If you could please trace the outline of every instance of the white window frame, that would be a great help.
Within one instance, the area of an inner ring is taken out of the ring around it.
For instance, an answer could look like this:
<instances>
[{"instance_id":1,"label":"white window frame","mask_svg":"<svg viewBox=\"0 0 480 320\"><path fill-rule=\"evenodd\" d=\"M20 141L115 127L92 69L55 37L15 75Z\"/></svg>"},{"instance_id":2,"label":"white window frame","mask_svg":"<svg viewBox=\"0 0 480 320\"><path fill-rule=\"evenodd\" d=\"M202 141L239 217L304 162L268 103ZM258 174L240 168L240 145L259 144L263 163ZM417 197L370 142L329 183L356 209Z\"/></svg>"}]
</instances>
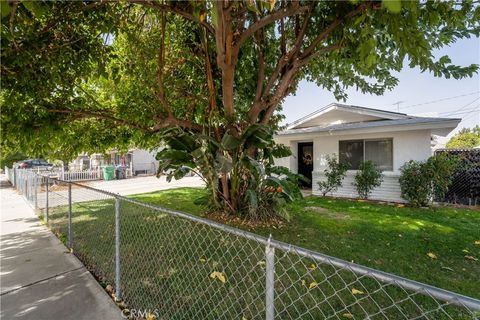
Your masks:
<instances>
[{"instance_id":1,"label":"white window frame","mask_svg":"<svg viewBox=\"0 0 480 320\"><path fill-rule=\"evenodd\" d=\"M361 161L365 161L365 142L368 141L377 141L390 140L392 143L392 156L391 154L392 162L392 166L391 170L384 170L381 172L394 172L394 141L393 137L381 137L383 138L378 138L358 139L354 139L338 140L338 158L340 161L340 142L358 141L362 141L363 145L363 160ZM358 169L348 169L347 172L355 173L358 172Z\"/></svg>"}]
</instances>

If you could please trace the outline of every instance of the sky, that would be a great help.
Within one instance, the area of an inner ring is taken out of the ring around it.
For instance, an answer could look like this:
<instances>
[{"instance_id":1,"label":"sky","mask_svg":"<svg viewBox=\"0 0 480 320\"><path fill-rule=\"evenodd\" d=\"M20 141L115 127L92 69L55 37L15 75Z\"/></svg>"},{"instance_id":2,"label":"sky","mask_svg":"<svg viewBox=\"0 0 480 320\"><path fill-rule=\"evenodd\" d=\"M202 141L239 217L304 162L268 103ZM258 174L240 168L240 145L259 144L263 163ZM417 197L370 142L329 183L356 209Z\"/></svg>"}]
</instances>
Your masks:
<instances>
[{"instance_id":1,"label":"sky","mask_svg":"<svg viewBox=\"0 0 480 320\"><path fill-rule=\"evenodd\" d=\"M381 96L370 95L357 92L354 88L347 90L348 98L346 102L336 101L332 93L306 81L301 82L295 96L290 96L285 99L283 106L283 112L286 117L284 123L290 123L331 103L336 102L375 108L391 111L397 111L408 114L417 115L462 118L462 122L450 136L462 128L474 126L480 124L480 77L478 73L473 77L460 80L453 79L437 78L427 72L423 73L417 68L411 69L407 66L397 75L399 80L397 87ZM461 39L448 47L443 48L434 53L437 57L448 55L455 64L465 66L475 63L480 65L480 38Z\"/></svg>"}]
</instances>

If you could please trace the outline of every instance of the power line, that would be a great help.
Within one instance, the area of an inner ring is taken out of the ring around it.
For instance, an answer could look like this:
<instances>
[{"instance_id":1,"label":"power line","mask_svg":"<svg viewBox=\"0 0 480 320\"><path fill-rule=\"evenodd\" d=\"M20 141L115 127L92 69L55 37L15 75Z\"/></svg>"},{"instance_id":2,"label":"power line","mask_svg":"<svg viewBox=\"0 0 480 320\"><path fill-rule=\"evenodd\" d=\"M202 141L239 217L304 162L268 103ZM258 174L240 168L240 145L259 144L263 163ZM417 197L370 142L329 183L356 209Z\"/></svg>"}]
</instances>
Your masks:
<instances>
[{"instance_id":1,"label":"power line","mask_svg":"<svg viewBox=\"0 0 480 320\"><path fill-rule=\"evenodd\" d=\"M473 116L477 114L473 114L466 117L463 117L462 122L466 120L467 119L468 119ZM479 118L479 125L480 123L480 116Z\"/></svg>"},{"instance_id":2,"label":"power line","mask_svg":"<svg viewBox=\"0 0 480 320\"><path fill-rule=\"evenodd\" d=\"M476 98L472 101L463 106L456 110L454 110L444 115L447 116L453 114L462 110L469 106L480 99L480 97L478 97Z\"/></svg>"},{"instance_id":3,"label":"power line","mask_svg":"<svg viewBox=\"0 0 480 320\"><path fill-rule=\"evenodd\" d=\"M477 108L480 106L480 105L477 105L474 109L470 109L465 111L451 114L448 115L451 116L455 116L465 114L469 114L475 112L479 112L480 110L480 109Z\"/></svg>"},{"instance_id":4,"label":"power line","mask_svg":"<svg viewBox=\"0 0 480 320\"><path fill-rule=\"evenodd\" d=\"M480 93L480 91L475 91L477 92L473 92L465 94L454 96L449 97L436 100L429 101L422 103L402 107L399 109L404 109L413 107L418 106L435 103L438 102L449 100L462 97L468 96Z\"/></svg>"}]
</instances>

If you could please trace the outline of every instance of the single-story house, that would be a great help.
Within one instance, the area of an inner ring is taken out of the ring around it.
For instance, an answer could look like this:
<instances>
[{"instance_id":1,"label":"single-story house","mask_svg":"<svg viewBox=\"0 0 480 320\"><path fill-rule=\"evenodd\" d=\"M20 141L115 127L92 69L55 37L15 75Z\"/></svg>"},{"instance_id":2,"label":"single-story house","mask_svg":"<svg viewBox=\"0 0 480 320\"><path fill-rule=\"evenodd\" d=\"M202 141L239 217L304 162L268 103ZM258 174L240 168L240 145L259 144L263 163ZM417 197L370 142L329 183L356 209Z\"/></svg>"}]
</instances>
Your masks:
<instances>
[{"instance_id":1,"label":"single-story house","mask_svg":"<svg viewBox=\"0 0 480 320\"><path fill-rule=\"evenodd\" d=\"M275 160L276 164L287 167L292 171L303 175L310 179L312 183L307 186L312 188L312 194L320 195L318 182L325 179L324 171L326 167L326 156L336 156L342 161L347 161L351 165L341 187L331 195L341 197L357 197L356 189L352 184L360 162L370 160L374 162L383 171L384 179L383 183L371 193L370 199L403 202L399 185L400 167L409 160L424 161L432 155L432 139L436 136L445 136L455 129L462 119L430 117L420 117L399 113L357 106L333 103L288 125L286 129L275 136L275 142L291 147L292 156Z\"/></svg>"},{"instance_id":2,"label":"single-story house","mask_svg":"<svg viewBox=\"0 0 480 320\"><path fill-rule=\"evenodd\" d=\"M93 154L89 155L85 153L79 155L74 161L69 164L70 170L94 170L105 165L120 165L129 167L133 175L144 174L156 174L158 167L158 162L155 158L157 152L134 148L129 150L126 154L122 153L116 150L109 151L106 155L100 154Z\"/></svg>"}]
</instances>

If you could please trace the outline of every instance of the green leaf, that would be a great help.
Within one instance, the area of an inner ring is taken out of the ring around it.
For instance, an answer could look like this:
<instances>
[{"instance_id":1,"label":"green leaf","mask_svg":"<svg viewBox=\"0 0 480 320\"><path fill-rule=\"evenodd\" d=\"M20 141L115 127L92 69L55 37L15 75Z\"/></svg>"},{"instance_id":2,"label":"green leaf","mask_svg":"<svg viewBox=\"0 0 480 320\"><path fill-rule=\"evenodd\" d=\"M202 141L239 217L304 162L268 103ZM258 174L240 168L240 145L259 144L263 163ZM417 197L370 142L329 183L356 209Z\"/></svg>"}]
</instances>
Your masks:
<instances>
[{"instance_id":1,"label":"green leaf","mask_svg":"<svg viewBox=\"0 0 480 320\"><path fill-rule=\"evenodd\" d=\"M9 5L7 1L0 1L0 5L1 17L3 18L9 15L11 11L10 5Z\"/></svg>"},{"instance_id":2,"label":"green leaf","mask_svg":"<svg viewBox=\"0 0 480 320\"><path fill-rule=\"evenodd\" d=\"M265 174L265 169L263 164L256 160L248 156L243 158L243 162L251 171L255 170L259 176L264 176Z\"/></svg>"},{"instance_id":3,"label":"green leaf","mask_svg":"<svg viewBox=\"0 0 480 320\"><path fill-rule=\"evenodd\" d=\"M216 158L216 168L218 172L227 173L229 173L232 169L233 168L232 161L224 156L220 154L218 154Z\"/></svg>"},{"instance_id":4,"label":"green leaf","mask_svg":"<svg viewBox=\"0 0 480 320\"><path fill-rule=\"evenodd\" d=\"M216 0L212 0L214 1L211 1L212 5L212 9L210 10L211 14L211 22L214 27L217 27L218 23L217 11L217 7Z\"/></svg>"},{"instance_id":5,"label":"green leaf","mask_svg":"<svg viewBox=\"0 0 480 320\"><path fill-rule=\"evenodd\" d=\"M369 68L373 66L376 62L377 60L377 56L373 51L371 54L367 56L366 60L366 64Z\"/></svg>"},{"instance_id":6,"label":"green leaf","mask_svg":"<svg viewBox=\"0 0 480 320\"><path fill-rule=\"evenodd\" d=\"M172 138L167 139L167 144L173 149L179 150L183 150L189 152L191 152L198 148L196 142L192 137L185 134L179 134L181 135L170 137Z\"/></svg>"},{"instance_id":7,"label":"green leaf","mask_svg":"<svg viewBox=\"0 0 480 320\"><path fill-rule=\"evenodd\" d=\"M222 139L222 141L221 143L224 149L227 150L232 150L237 148L241 144L241 140L240 139L228 134L225 134Z\"/></svg>"},{"instance_id":8,"label":"green leaf","mask_svg":"<svg viewBox=\"0 0 480 320\"><path fill-rule=\"evenodd\" d=\"M41 1L22 1L22 3L27 10L28 10L37 18L41 17L47 13L47 11L45 7Z\"/></svg>"},{"instance_id":9,"label":"green leaf","mask_svg":"<svg viewBox=\"0 0 480 320\"><path fill-rule=\"evenodd\" d=\"M292 155L291 149L288 147L284 145L280 144L276 144L271 150L271 153L273 157L278 158L282 158L287 157Z\"/></svg>"},{"instance_id":10,"label":"green leaf","mask_svg":"<svg viewBox=\"0 0 480 320\"><path fill-rule=\"evenodd\" d=\"M385 8L391 12L395 13L399 13L401 10L401 0L383 0L382 3Z\"/></svg>"},{"instance_id":11,"label":"green leaf","mask_svg":"<svg viewBox=\"0 0 480 320\"><path fill-rule=\"evenodd\" d=\"M173 176L176 179L174 180L178 180L182 178L187 174L190 172L190 168L186 167L182 167L174 171Z\"/></svg>"},{"instance_id":12,"label":"green leaf","mask_svg":"<svg viewBox=\"0 0 480 320\"><path fill-rule=\"evenodd\" d=\"M246 191L246 195L248 203L251 208L256 209L258 206L258 201L256 192L253 190L249 189Z\"/></svg>"},{"instance_id":13,"label":"green leaf","mask_svg":"<svg viewBox=\"0 0 480 320\"><path fill-rule=\"evenodd\" d=\"M248 10L252 12L257 13L258 11L256 6L254 0L247 0L247 1L246 5Z\"/></svg>"},{"instance_id":14,"label":"green leaf","mask_svg":"<svg viewBox=\"0 0 480 320\"><path fill-rule=\"evenodd\" d=\"M169 160L173 162L181 163L186 162L190 162L192 161L192 157L190 153L184 151L178 150L169 149L165 149L157 153L156 159L161 161L162 160Z\"/></svg>"}]
</instances>

